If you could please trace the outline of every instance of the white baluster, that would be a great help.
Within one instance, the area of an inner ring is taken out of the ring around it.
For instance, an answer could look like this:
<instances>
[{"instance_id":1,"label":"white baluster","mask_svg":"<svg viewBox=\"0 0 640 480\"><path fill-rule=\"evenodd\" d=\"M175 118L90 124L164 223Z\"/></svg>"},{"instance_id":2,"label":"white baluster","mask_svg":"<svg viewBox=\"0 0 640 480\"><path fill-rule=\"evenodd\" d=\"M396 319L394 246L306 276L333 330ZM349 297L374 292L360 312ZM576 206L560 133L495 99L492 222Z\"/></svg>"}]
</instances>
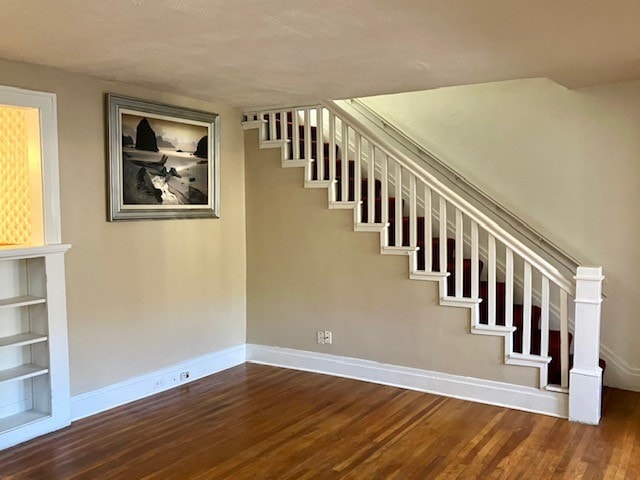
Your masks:
<instances>
[{"instance_id":1,"label":"white baluster","mask_svg":"<svg viewBox=\"0 0 640 480\"><path fill-rule=\"evenodd\" d=\"M456 208L455 212L456 216L455 237L455 270L456 274L455 285L455 296L459 298L463 296L463 253L464 245L463 240L464 228L462 211Z\"/></svg>"},{"instance_id":2,"label":"white baluster","mask_svg":"<svg viewBox=\"0 0 640 480\"><path fill-rule=\"evenodd\" d=\"M505 324L508 328L513 326L513 303L514 281L514 267L513 252L510 248L506 247L505 256Z\"/></svg>"},{"instance_id":3,"label":"white baluster","mask_svg":"<svg viewBox=\"0 0 640 480\"><path fill-rule=\"evenodd\" d=\"M479 278L480 274L479 263L479 243L478 224L473 219L471 222L471 298L475 299L479 298Z\"/></svg>"},{"instance_id":4,"label":"white baluster","mask_svg":"<svg viewBox=\"0 0 640 480\"><path fill-rule=\"evenodd\" d=\"M294 160L301 160L300 143L300 134L299 115L298 110L293 110L292 114L293 124L292 134L293 150L293 154Z\"/></svg>"},{"instance_id":5,"label":"white baluster","mask_svg":"<svg viewBox=\"0 0 640 480\"><path fill-rule=\"evenodd\" d=\"M267 123L264 122L266 116L268 121L268 114L261 112L259 112L260 127L259 132L261 142L262 141L267 141L268 139L268 127Z\"/></svg>"},{"instance_id":6,"label":"white baluster","mask_svg":"<svg viewBox=\"0 0 640 480\"><path fill-rule=\"evenodd\" d=\"M361 165L362 149L362 138L359 132L355 132L354 145L355 152L354 161L354 200L357 204L361 202L361 186L362 182L361 177L362 169ZM360 223L362 219L362 205L356 206L357 223Z\"/></svg>"},{"instance_id":7,"label":"white baluster","mask_svg":"<svg viewBox=\"0 0 640 480\"><path fill-rule=\"evenodd\" d=\"M349 128L346 122L342 121L342 147L341 170L342 170L341 177L341 186L342 192L341 197L343 202L349 202L349 175L348 168L349 162L348 158L349 154L349 142L348 138L349 132Z\"/></svg>"},{"instance_id":8,"label":"white baluster","mask_svg":"<svg viewBox=\"0 0 640 480\"><path fill-rule=\"evenodd\" d=\"M403 230L402 196L402 176L400 164L396 160L395 165L395 190L395 246L402 246L403 242L402 232Z\"/></svg>"},{"instance_id":9,"label":"white baluster","mask_svg":"<svg viewBox=\"0 0 640 480\"><path fill-rule=\"evenodd\" d=\"M523 351L523 355L529 355L531 351L532 314L532 278L531 265L526 261L524 262L523 285L523 333L522 337Z\"/></svg>"},{"instance_id":10,"label":"white baluster","mask_svg":"<svg viewBox=\"0 0 640 480\"><path fill-rule=\"evenodd\" d=\"M389 158L385 153L382 158L381 187L381 222L384 224L388 224L389 220L389 214L388 210L389 204L389 174L388 176L389 168ZM388 227L384 230L387 234L386 236L385 245L388 245Z\"/></svg>"},{"instance_id":11,"label":"white baluster","mask_svg":"<svg viewBox=\"0 0 640 480\"><path fill-rule=\"evenodd\" d=\"M335 202L337 198L336 185L335 181L336 179L336 144L335 121L335 117L333 113L329 112L328 124L329 126L329 174L330 180L333 182L330 188L330 201Z\"/></svg>"},{"instance_id":12,"label":"white baluster","mask_svg":"<svg viewBox=\"0 0 640 480\"><path fill-rule=\"evenodd\" d=\"M303 154L305 159L309 162L313 162L314 161L312 153L311 134L311 111L308 107L303 110L303 124L304 152ZM305 168L306 176L307 174L306 181L313 181L313 171L315 167L317 170L317 164L315 165L309 163L307 168Z\"/></svg>"},{"instance_id":13,"label":"white baluster","mask_svg":"<svg viewBox=\"0 0 640 480\"><path fill-rule=\"evenodd\" d=\"M416 178L414 174L409 174L409 187L410 191L409 198L409 243L411 247L417 247L417 205Z\"/></svg>"},{"instance_id":14,"label":"white baluster","mask_svg":"<svg viewBox=\"0 0 640 480\"><path fill-rule=\"evenodd\" d=\"M276 117L275 112L271 112L268 114L269 128L269 138L272 142L273 141L278 139L277 134Z\"/></svg>"},{"instance_id":15,"label":"white baluster","mask_svg":"<svg viewBox=\"0 0 640 480\"><path fill-rule=\"evenodd\" d=\"M305 108L304 111L304 158L308 161L312 161L312 154L311 131L311 122L310 120L311 116L311 112L309 108ZM308 168L309 176L308 180L312 180L311 173L312 175L312 169Z\"/></svg>"},{"instance_id":16,"label":"white baluster","mask_svg":"<svg viewBox=\"0 0 640 480\"><path fill-rule=\"evenodd\" d=\"M541 279L541 314L540 327L541 331L540 348L540 355L544 357L548 356L549 352L549 280L543 275ZM540 370L540 388L544 388L548 383L548 366Z\"/></svg>"},{"instance_id":17,"label":"white baluster","mask_svg":"<svg viewBox=\"0 0 640 480\"><path fill-rule=\"evenodd\" d=\"M283 142L284 154L284 158L289 159L291 151L289 143L287 142L288 138L288 117L287 112L283 110L280 113L281 122L280 120L281 136Z\"/></svg>"},{"instance_id":18,"label":"white baluster","mask_svg":"<svg viewBox=\"0 0 640 480\"><path fill-rule=\"evenodd\" d=\"M317 107L316 112L316 143L317 151L316 149L317 172L317 180L324 180L325 178L324 146L323 133L324 124L323 123L323 107Z\"/></svg>"},{"instance_id":19,"label":"white baluster","mask_svg":"<svg viewBox=\"0 0 640 480\"><path fill-rule=\"evenodd\" d=\"M440 273L447 273L447 215L446 200L441 195L439 198L439 253Z\"/></svg>"},{"instance_id":20,"label":"white baluster","mask_svg":"<svg viewBox=\"0 0 640 480\"><path fill-rule=\"evenodd\" d=\"M369 140L368 159L368 167L367 174L368 178L367 183L367 207L368 217L367 219L368 223L375 223L375 186L376 182L375 177L375 148L372 142Z\"/></svg>"},{"instance_id":21,"label":"white baluster","mask_svg":"<svg viewBox=\"0 0 640 480\"><path fill-rule=\"evenodd\" d=\"M425 271L431 272L433 267L433 259L432 244L433 240L432 223L432 196L430 187L425 184L424 187L424 219L425 217L424 226L424 245L425 267Z\"/></svg>"},{"instance_id":22,"label":"white baluster","mask_svg":"<svg viewBox=\"0 0 640 480\"><path fill-rule=\"evenodd\" d=\"M488 313L488 323L491 327L496 325L496 241L494 236L488 233L488 305L487 309Z\"/></svg>"},{"instance_id":23,"label":"white baluster","mask_svg":"<svg viewBox=\"0 0 640 480\"><path fill-rule=\"evenodd\" d=\"M542 276L541 283L541 318L540 322L541 336L540 354L544 357L548 356L549 352L548 348L549 346L549 282L548 277Z\"/></svg>"},{"instance_id":24,"label":"white baluster","mask_svg":"<svg viewBox=\"0 0 640 480\"><path fill-rule=\"evenodd\" d=\"M561 374L561 387L565 388L569 386L569 347L568 296L567 292L561 289L560 294L560 346L561 350L560 354Z\"/></svg>"}]
</instances>

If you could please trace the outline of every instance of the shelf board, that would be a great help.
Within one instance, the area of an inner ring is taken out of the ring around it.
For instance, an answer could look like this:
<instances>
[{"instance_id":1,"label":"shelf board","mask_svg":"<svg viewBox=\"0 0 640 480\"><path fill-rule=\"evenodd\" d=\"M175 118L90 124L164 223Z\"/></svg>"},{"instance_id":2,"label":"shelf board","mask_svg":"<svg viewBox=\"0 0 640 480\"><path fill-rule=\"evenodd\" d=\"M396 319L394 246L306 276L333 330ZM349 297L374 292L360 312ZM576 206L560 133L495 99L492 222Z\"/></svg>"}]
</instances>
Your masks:
<instances>
[{"instance_id":1,"label":"shelf board","mask_svg":"<svg viewBox=\"0 0 640 480\"><path fill-rule=\"evenodd\" d=\"M25 296L21 296L3 299L0 299L0 308L14 308L27 306L32 305L46 303L46 298L34 296L26 295Z\"/></svg>"},{"instance_id":2,"label":"shelf board","mask_svg":"<svg viewBox=\"0 0 640 480\"><path fill-rule=\"evenodd\" d=\"M46 341L48 336L44 335L35 333L22 333L20 334L4 337L0 337L0 348L5 347L16 347L29 345Z\"/></svg>"},{"instance_id":3,"label":"shelf board","mask_svg":"<svg viewBox=\"0 0 640 480\"><path fill-rule=\"evenodd\" d=\"M17 367L0 371L0 383L23 380L48 373L48 368L34 364L27 364Z\"/></svg>"},{"instance_id":4,"label":"shelf board","mask_svg":"<svg viewBox=\"0 0 640 480\"><path fill-rule=\"evenodd\" d=\"M4 246L0 246L0 261L7 260L19 260L29 258L45 257L50 254L65 253L71 246L67 244L50 244L52 245L38 246L16 245Z\"/></svg>"},{"instance_id":5,"label":"shelf board","mask_svg":"<svg viewBox=\"0 0 640 480\"><path fill-rule=\"evenodd\" d=\"M50 417L50 414L33 410L29 410L3 418L0 418L0 433L38 421Z\"/></svg>"}]
</instances>

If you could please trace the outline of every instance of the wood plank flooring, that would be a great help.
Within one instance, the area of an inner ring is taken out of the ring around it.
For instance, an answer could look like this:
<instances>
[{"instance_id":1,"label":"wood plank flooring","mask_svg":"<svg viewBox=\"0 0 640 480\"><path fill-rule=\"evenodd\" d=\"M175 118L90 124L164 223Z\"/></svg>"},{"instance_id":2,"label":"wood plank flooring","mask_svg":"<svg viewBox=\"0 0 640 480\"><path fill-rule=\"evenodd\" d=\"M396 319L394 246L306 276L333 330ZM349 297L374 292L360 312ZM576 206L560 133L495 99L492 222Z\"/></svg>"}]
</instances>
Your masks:
<instances>
[{"instance_id":1,"label":"wood plank flooring","mask_svg":"<svg viewBox=\"0 0 640 480\"><path fill-rule=\"evenodd\" d=\"M597 427L581 425L564 420L389 387L310 373L246 364L167 392L74 423L70 428L0 452L0 479L122 479L127 480L150 479L372 479L544 479L549 478L640 479L640 394L608 389L605 394L603 423Z\"/></svg>"}]
</instances>

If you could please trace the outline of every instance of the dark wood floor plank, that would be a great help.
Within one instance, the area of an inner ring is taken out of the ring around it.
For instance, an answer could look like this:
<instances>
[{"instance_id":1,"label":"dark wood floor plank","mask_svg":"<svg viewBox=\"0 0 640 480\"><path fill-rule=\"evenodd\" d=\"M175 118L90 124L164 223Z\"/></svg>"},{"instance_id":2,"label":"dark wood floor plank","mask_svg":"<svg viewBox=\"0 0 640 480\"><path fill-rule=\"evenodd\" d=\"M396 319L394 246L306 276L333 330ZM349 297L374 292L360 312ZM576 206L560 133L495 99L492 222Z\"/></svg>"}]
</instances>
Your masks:
<instances>
[{"instance_id":1,"label":"dark wood floor plank","mask_svg":"<svg viewBox=\"0 0 640 480\"><path fill-rule=\"evenodd\" d=\"M66 429L0 452L0 479L84 480L88 479L149 480L270 479L285 480L334 479L338 480L445 479L640 479L640 394L609 389L605 391L603 423L597 427L576 424L560 419L336 377L248 364L74 423Z\"/></svg>"}]
</instances>

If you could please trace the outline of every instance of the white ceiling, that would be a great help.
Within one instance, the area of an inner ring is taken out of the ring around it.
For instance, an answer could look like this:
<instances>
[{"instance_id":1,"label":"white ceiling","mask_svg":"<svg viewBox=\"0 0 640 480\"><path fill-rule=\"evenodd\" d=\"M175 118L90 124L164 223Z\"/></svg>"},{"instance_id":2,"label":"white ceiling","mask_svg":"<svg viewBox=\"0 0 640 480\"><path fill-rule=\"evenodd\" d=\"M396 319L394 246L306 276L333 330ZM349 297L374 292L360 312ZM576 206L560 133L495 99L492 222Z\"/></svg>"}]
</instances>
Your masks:
<instances>
[{"instance_id":1,"label":"white ceiling","mask_svg":"<svg viewBox=\"0 0 640 480\"><path fill-rule=\"evenodd\" d=\"M322 98L345 98L518 78L547 77L570 87L640 78L640 0L196 0L3 0L0 6L0 57L55 67L244 107L310 103Z\"/></svg>"}]
</instances>

